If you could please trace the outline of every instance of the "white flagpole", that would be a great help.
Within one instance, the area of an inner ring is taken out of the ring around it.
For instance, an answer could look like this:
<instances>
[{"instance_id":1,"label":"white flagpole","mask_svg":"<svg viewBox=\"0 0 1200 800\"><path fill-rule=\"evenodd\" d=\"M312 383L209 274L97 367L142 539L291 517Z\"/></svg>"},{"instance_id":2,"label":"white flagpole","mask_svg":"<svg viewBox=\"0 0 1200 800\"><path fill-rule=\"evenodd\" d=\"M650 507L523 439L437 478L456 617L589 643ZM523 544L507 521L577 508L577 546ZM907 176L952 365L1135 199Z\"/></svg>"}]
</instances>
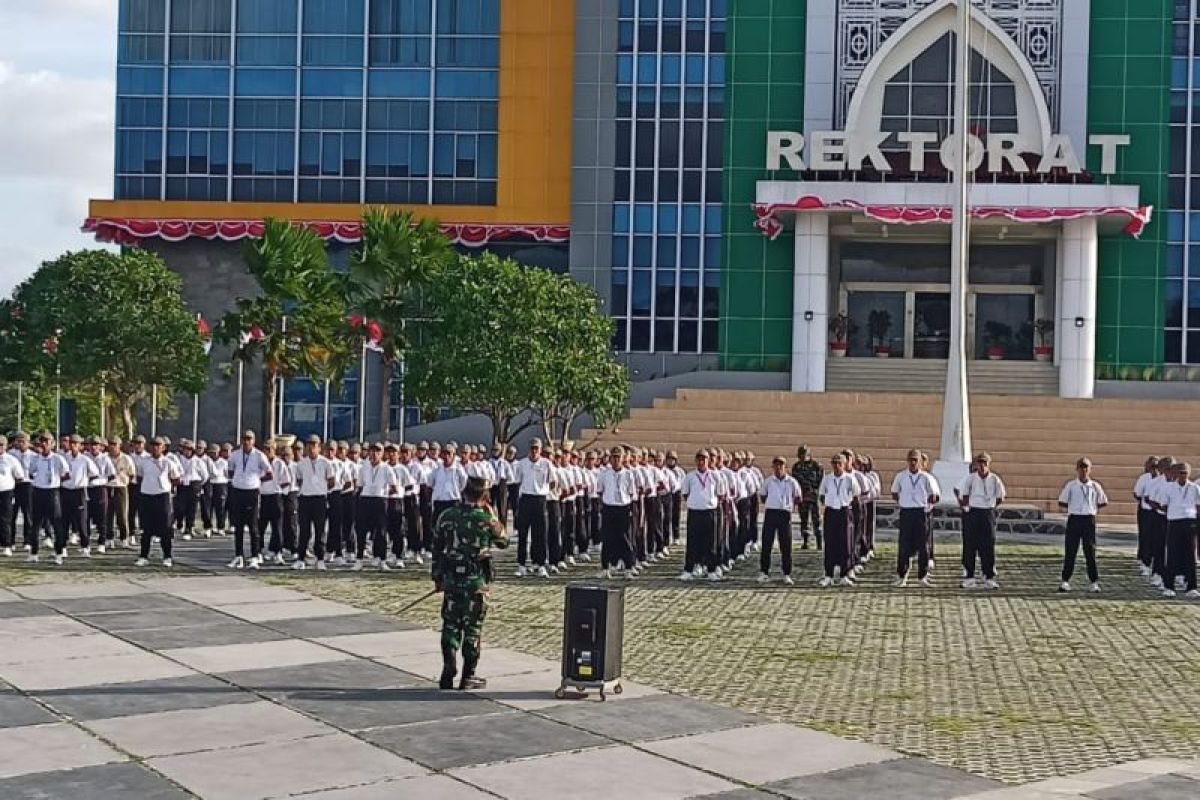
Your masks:
<instances>
[{"instance_id":1,"label":"white flagpole","mask_svg":"<svg viewBox=\"0 0 1200 800\"><path fill-rule=\"evenodd\" d=\"M360 371L359 386L358 421L358 438L360 442L365 438L365 418L366 396L367 360L367 347L365 338L362 344L362 351Z\"/></svg>"},{"instance_id":2,"label":"white flagpole","mask_svg":"<svg viewBox=\"0 0 1200 800\"><path fill-rule=\"evenodd\" d=\"M155 437L157 434L157 422L158 410L157 391L158 387L155 383L152 387L151 410L151 438Z\"/></svg>"},{"instance_id":3,"label":"white flagpole","mask_svg":"<svg viewBox=\"0 0 1200 800\"><path fill-rule=\"evenodd\" d=\"M102 439L106 437L106 392L105 387L101 386L99 397L99 434Z\"/></svg>"},{"instance_id":4,"label":"white flagpole","mask_svg":"<svg viewBox=\"0 0 1200 800\"><path fill-rule=\"evenodd\" d=\"M23 430L23 382L18 382L17 386L18 390L17 395L17 430Z\"/></svg>"},{"instance_id":5,"label":"white flagpole","mask_svg":"<svg viewBox=\"0 0 1200 800\"><path fill-rule=\"evenodd\" d=\"M285 379L281 372L278 382L277 392L278 396L278 407L275 434L282 435L284 431L284 425L283 420L284 416L286 384ZM281 332L285 337L283 346L286 351L288 346L286 340L287 326L287 316L281 317Z\"/></svg>"},{"instance_id":6,"label":"white flagpole","mask_svg":"<svg viewBox=\"0 0 1200 800\"><path fill-rule=\"evenodd\" d=\"M399 374L400 380L398 429L400 442L405 442L406 408L405 383L406 363L404 354L402 353L399 359Z\"/></svg>"},{"instance_id":7,"label":"white flagpole","mask_svg":"<svg viewBox=\"0 0 1200 800\"><path fill-rule=\"evenodd\" d=\"M323 419L324 421L323 436L323 440L328 441L331 432L330 409L330 380L326 379L324 383Z\"/></svg>"},{"instance_id":8,"label":"white flagpole","mask_svg":"<svg viewBox=\"0 0 1200 800\"><path fill-rule=\"evenodd\" d=\"M199 404L199 394L193 394L193 415L192 438L194 444L198 439L198 426Z\"/></svg>"},{"instance_id":9,"label":"white flagpole","mask_svg":"<svg viewBox=\"0 0 1200 800\"><path fill-rule=\"evenodd\" d=\"M239 358L237 372L237 395L236 410L237 428L234 435L234 439L239 439L243 430L243 397L244 375L244 361Z\"/></svg>"}]
</instances>

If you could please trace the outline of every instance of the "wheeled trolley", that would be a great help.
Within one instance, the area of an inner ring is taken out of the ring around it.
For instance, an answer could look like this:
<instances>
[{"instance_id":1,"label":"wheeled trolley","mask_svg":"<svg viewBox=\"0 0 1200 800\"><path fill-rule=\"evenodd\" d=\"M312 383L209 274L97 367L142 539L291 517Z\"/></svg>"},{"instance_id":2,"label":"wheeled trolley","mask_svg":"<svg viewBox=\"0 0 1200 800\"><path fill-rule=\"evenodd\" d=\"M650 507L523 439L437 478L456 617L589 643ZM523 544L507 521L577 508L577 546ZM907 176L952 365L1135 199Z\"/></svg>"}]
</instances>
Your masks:
<instances>
[{"instance_id":1,"label":"wheeled trolley","mask_svg":"<svg viewBox=\"0 0 1200 800\"><path fill-rule=\"evenodd\" d=\"M598 691L601 701L605 701L608 692L622 694L621 671L623 635L624 588L590 585L567 585L564 606L564 637L562 671L562 681L555 693L557 700L566 697L568 689L574 689L582 698L591 690Z\"/></svg>"}]
</instances>

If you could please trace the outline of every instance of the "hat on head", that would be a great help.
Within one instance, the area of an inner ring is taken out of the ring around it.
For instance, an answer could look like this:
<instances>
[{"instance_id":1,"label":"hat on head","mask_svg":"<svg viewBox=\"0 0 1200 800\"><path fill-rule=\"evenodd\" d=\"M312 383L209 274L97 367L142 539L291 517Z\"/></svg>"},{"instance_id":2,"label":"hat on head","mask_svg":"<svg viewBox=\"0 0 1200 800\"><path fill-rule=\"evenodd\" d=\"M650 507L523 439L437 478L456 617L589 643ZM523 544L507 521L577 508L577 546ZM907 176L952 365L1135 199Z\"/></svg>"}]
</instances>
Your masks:
<instances>
[{"instance_id":1,"label":"hat on head","mask_svg":"<svg viewBox=\"0 0 1200 800\"><path fill-rule=\"evenodd\" d=\"M69 438L70 443L83 443L83 438L78 434L72 434Z\"/></svg>"},{"instance_id":2,"label":"hat on head","mask_svg":"<svg viewBox=\"0 0 1200 800\"><path fill-rule=\"evenodd\" d=\"M540 448L544 445L540 438L533 438L529 443L529 448L536 447Z\"/></svg>"},{"instance_id":3,"label":"hat on head","mask_svg":"<svg viewBox=\"0 0 1200 800\"><path fill-rule=\"evenodd\" d=\"M20 430L14 432L12 437L14 441L25 439L27 440L29 437L27 433Z\"/></svg>"},{"instance_id":4,"label":"hat on head","mask_svg":"<svg viewBox=\"0 0 1200 800\"><path fill-rule=\"evenodd\" d=\"M293 435L287 434L279 434L274 439L274 443L277 448L290 448L295 440L297 438Z\"/></svg>"},{"instance_id":5,"label":"hat on head","mask_svg":"<svg viewBox=\"0 0 1200 800\"><path fill-rule=\"evenodd\" d=\"M394 451L398 449L396 443L389 441L384 444L384 451Z\"/></svg>"},{"instance_id":6,"label":"hat on head","mask_svg":"<svg viewBox=\"0 0 1200 800\"><path fill-rule=\"evenodd\" d=\"M321 440L320 436L316 434L311 434L306 438L305 442L312 444L320 444Z\"/></svg>"},{"instance_id":7,"label":"hat on head","mask_svg":"<svg viewBox=\"0 0 1200 800\"><path fill-rule=\"evenodd\" d=\"M414 451L414 446L410 443L405 442L400 444L400 453L410 453Z\"/></svg>"},{"instance_id":8,"label":"hat on head","mask_svg":"<svg viewBox=\"0 0 1200 800\"><path fill-rule=\"evenodd\" d=\"M193 448L193 443L188 439L185 438L180 440L179 445L181 448L185 448L189 449Z\"/></svg>"},{"instance_id":9,"label":"hat on head","mask_svg":"<svg viewBox=\"0 0 1200 800\"><path fill-rule=\"evenodd\" d=\"M136 434L132 441L136 443L141 443L143 444L147 442L147 440L145 436L141 434Z\"/></svg>"},{"instance_id":10,"label":"hat on head","mask_svg":"<svg viewBox=\"0 0 1200 800\"><path fill-rule=\"evenodd\" d=\"M417 446L418 449L429 449L429 443L423 439Z\"/></svg>"},{"instance_id":11,"label":"hat on head","mask_svg":"<svg viewBox=\"0 0 1200 800\"><path fill-rule=\"evenodd\" d=\"M220 448L218 444L214 442L214 443L209 444L207 448L207 452L219 452Z\"/></svg>"},{"instance_id":12,"label":"hat on head","mask_svg":"<svg viewBox=\"0 0 1200 800\"><path fill-rule=\"evenodd\" d=\"M678 456L677 451L673 450L669 450L667 454L667 458L677 460Z\"/></svg>"},{"instance_id":13,"label":"hat on head","mask_svg":"<svg viewBox=\"0 0 1200 800\"><path fill-rule=\"evenodd\" d=\"M165 437L156 437L152 440L151 444L163 446L167 444L169 440Z\"/></svg>"},{"instance_id":14,"label":"hat on head","mask_svg":"<svg viewBox=\"0 0 1200 800\"><path fill-rule=\"evenodd\" d=\"M357 442L353 442L348 448L350 452L361 452L363 449L363 445Z\"/></svg>"},{"instance_id":15,"label":"hat on head","mask_svg":"<svg viewBox=\"0 0 1200 800\"><path fill-rule=\"evenodd\" d=\"M385 448L381 442L373 442L369 444L367 449L373 451L381 451Z\"/></svg>"},{"instance_id":16,"label":"hat on head","mask_svg":"<svg viewBox=\"0 0 1200 800\"><path fill-rule=\"evenodd\" d=\"M255 439L256 437L254 431L248 429L243 432L242 437L244 439Z\"/></svg>"},{"instance_id":17,"label":"hat on head","mask_svg":"<svg viewBox=\"0 0 1200 800\"><path fill-rule=\"evenodd\" d=\"M444 446L441 450L444 453L453 453L457 452L457 446L452 442Z\"/></svg>"},{"instance_id":18,"label":"hat on head","mask_svg":"<svg viewBox=\"0 0 1200 800\"><path fill-rule=\"evenodd\" d=\"M480 477L469 477L466 484L465 489L467 492L474 493L481 495L485 494L490 488L490 483L486 478Z\"/></svg>"},{"instance_id":19,"label":"hat on head","mask_svg":"<svg viewBox=\"0 0 1200 800\"><path fill-rule=\"evenodd\" d=\"M118 446L122 443L119 437L114 436L109 438L107 442L109 445Z\"/></svg>"},{"instance_id":20,"label":"hat on head","mask_svg":"<svg viewBox=\"0 0 1200 800\"><path fill-rule=\"evenodd\" d=\"M94 445L98 443L97 437L94 435L90 435L86 437L84 444L90 445Z\"/></svg>"}]
</instances>

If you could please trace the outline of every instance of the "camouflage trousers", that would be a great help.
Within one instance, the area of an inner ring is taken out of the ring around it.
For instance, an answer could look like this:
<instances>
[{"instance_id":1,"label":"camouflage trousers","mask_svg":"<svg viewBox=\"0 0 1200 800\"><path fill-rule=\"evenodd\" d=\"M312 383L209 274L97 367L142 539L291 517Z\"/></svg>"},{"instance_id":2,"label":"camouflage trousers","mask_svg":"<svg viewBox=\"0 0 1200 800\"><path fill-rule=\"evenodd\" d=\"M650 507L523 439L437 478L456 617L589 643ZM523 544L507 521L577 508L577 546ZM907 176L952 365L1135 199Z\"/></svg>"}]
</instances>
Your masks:
<instances>
[{"instance_id":1,"label":"camouflage trousers","mask_svg":"<svg viewBox=\"0 0 1200 800\"><path fill-rule=\"evenodd\" d=\"M481 645L481 633L488 606L486 593L447 590L444 594L441 614L443 623L441 638L441 645L444 654L451 654L461 649L463 654L464 666L472 668L478 663Z\"/></svg>"}]
</instances>

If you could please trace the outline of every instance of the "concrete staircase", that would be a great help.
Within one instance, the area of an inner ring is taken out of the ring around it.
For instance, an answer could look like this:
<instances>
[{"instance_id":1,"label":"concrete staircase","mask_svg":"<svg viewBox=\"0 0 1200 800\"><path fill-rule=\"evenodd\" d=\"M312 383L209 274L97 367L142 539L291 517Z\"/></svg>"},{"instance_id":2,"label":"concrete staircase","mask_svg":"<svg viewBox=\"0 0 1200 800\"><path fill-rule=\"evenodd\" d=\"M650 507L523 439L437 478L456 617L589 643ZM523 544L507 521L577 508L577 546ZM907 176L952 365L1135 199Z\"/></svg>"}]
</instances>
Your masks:
<instances>
[{"instance_id":1,"label":"concrete staircase","mask_svg":"<svg viewBox=\"0 0 1200 800\"><path fill-rule=\"evenodd\" d=\"M603 434L600 440L677 450L684 466L690 465L696 448L709 445L754 451L765 470L776 454L793 460L798 444L807 443L824 464L832 453L846 447L872 455L886 485L903 465L907 449L918 446L936 458L940 439L941 395L873 392L808 394L772 391L680 389L674 398L656 400L652 408L635 409L614 433ZM989 451L1009 491L1009 502L1057 513L1056 499L1078 456L1088 455L1095 465L1094 476L1104 485L1112 503L1101 516L1104 523L1129 523L1136 520L1131 488L1148 453L1200 458L1189 452L1200 439L1200 401L1090 400L975 394L971 400L974 449Z\"/></svg>"},{"instance_id":2,"label":"concrete staircase","mask_svg":"<svg viewBox=\"0 0 1200 800\"><path fill-rule=\"evenodd\" d=\"M941 393L944 387L947 364L946 360L874 358L832 358L827 361L826 378L828 390L832 392L888 391L910 393ZM972 390L987 394L1056 396L1059 389L1059 371L1053 364L1028 361L1001 361L973 360L968 363L968 376Z\"/></svg>"}]
</instances>

